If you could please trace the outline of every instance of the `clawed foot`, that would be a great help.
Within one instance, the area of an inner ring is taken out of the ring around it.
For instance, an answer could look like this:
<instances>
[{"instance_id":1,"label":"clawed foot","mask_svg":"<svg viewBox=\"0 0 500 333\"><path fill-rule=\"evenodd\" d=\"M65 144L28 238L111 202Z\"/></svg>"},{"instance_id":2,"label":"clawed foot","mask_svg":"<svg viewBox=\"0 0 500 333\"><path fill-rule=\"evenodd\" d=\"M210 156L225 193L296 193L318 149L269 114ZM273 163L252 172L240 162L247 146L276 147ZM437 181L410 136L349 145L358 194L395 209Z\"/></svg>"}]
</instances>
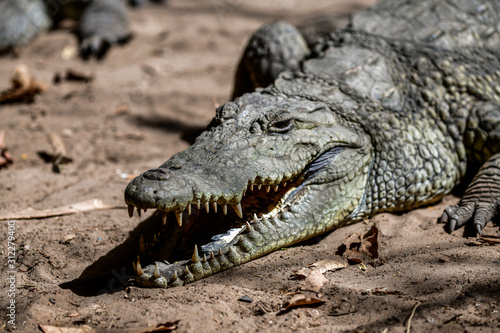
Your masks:
<instances>
[{"instance_id":1,"label":"clawed foot","mask_svg":"<svg viewBox=\"0 0 500 333\"><path fill-rule=\"evenodd\" d=\"M448 223L448 230L450 233L466 224L468 222L473 223L476 231L481 235L484 228L488 222L492 220L497 213L498 209L498 204L494 202L487 203L483 202L475 203L477 202L470 202L454 205L446 208L439 220L440 223Z\"/></svg>"}]
</instances>

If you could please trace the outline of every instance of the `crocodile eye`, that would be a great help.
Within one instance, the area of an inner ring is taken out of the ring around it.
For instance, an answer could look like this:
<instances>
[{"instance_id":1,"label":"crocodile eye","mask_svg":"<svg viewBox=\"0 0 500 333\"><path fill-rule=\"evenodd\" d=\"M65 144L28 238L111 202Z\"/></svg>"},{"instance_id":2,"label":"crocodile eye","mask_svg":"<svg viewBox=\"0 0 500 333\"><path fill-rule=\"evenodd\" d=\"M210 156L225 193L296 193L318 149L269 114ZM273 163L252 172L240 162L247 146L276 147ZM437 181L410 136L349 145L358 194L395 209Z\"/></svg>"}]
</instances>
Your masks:
<instances>
[{"instance_id":1,"label":"crocodile eye","mask_svg":"<svg viewBox=\"0 0 500 333\"><path fill-rule=\"evenodd\" d=\"M272 122L270 124L269 129L268 127L269 132L280 133L285 133L291 130L294 126L294 119L290 117L291 118L284 118L276 119Z\"/></svg>"}]
</instances>

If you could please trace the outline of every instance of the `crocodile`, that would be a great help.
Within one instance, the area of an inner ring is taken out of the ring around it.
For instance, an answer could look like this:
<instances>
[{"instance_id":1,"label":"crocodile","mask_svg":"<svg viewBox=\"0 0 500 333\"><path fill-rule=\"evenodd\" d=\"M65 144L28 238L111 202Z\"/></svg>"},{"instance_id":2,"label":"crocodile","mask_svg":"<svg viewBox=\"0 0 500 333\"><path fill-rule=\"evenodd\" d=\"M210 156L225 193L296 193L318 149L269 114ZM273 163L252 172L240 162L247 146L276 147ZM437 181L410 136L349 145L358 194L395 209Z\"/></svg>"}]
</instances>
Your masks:
<instances>
[{"instance_id":1,"label":"crocodile","mask_svg":"<svg viewBox=\"0 0 500 333\"><path fill-rule=\"evenodd\" d=\"M138 286L166 288L183 285L346 225L364 220L382 212L404 212L437 202L459 185L468 184L459 203L446 208L439 220L450 233L466 224L480 234L487 223L499 217L500 193L500 62L499 44L500 6L494 1L428 0L418 1L382 1L355 15L347 27L331 33L302 55L300 50L307 47L294 27L282 22L271 23L255 34L249 45L250 59L247 81L261 88L239 91L243 94L217 108L215 116L191 147L173 156L157 168L146 171L130 182L124 192L129 214L155 208L159 233L139 239L139 255L133 265ZM253 80L252 65L257 73L268 72L268 79ZM303 59L286 61L289 54ZM281 62L281 70L271 70Z\"/></svg>"},{"instance_id":2,"label":"crocodile","mask_svg":"<svg viewBox=\"0 0 500 333\"><path fill-rule=\"evenodd\" d=\"M92 55L102 59L110 46L124 43L130 39L129 23L125 0L1 0L0 5L0 51L5 51L25 45L40 33L49 29L63 19L67 18L79 21L78 36L80 40L80 53L83 58L87 58ZM139 5L145 1L129 0L130 5Z\"/></svg>"}]
</instances>

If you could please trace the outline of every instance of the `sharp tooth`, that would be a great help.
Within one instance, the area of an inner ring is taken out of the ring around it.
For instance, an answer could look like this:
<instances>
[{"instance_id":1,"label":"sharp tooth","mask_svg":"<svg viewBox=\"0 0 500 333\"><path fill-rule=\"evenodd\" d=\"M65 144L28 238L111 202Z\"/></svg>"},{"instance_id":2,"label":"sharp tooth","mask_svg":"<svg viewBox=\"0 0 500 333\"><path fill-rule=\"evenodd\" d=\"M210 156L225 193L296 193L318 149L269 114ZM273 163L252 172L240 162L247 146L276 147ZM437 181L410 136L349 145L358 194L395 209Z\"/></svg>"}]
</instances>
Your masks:
<instances>
[{"instance_id":1,"label":"sharp tooth","mask_svg":"<svg viewBox=\"0 0 500 333\"><path fill-rule=\"evenodd\" d=\"M196 203L198 210L199 210L201 206L201 201L199 200L198 199Z\"/></svg>"},{"instance_id":2,"label":"sharp tooth","mask_svg":"<svg viewBox=\"0 0 500 333\"><path fill-rule=\"evenodd\" d=\"M250 190L253 191L254 190L254 186L252 183L250 186Z\"/></svg>"},{"instance_id":3,"label":"sharp tooth","mask_svg":"<svg viewBox=\"0 0 500 333\"><path fill-rule=\"evenodd\" d=\"M197 263L199 260L197 245L195 245L194 248L194 250L191 261L194 263Z\"/></svg>"},{"instance_id":4,"label":"sharp tooth","mask_svg":"<svg viewBox=\"0 0 500 333\"><path fill-rule=\"evenodd\" d=\"M131 219L133 216L134 210L134 206L132 205L128 205L128 214Z\"/></svg>"},{"instance_id":5,"label":"sharp tooth","mask_svg":"<svg viewBox=\"0 0 500 333\"><path fill-rule=\"evenodd\" d=\"M232 206L234 210L238 216L238 217L243 218L243 214L241 204L240 202L238 205L234 206Z\"/></svg>"},{"instance_id":6,"label":"sharp tooth","mask_svg":"<svg viewBox=\"0 0 500 333\"><path fill-rule=\"evenodd\" d=\"M148 212L147 211L147 209L144 209L144 213Z\"/></svg>"},{"instance_id":7,"label":"sharp tooth","mask_svg":"<svg viewBox=\"0 0 500 333\"><path fill-rule=\"evenodd\" d=\"M277 192L279 188L279 185L275 185L274 188L275 192Z\"/></svg>"},{"instance_id":8,"label":"sharp tooth","mask_svg":"<svg viewBox=\"0 0 500 333\"><path fill-rule=\"evenodd\" d=\"M166 225L168 221L167 218L167 213L163 213L162 215L162 219L163 225Z\"/></svg>"},{"instance_id":9,"label":"sharp tooth","mask_svg":"<svg viewBox=\"0 0 500 333\"><path fill-rule=\"evenodd\" d=\"M158 265L159 264L155 263L155 266L153 274L153 278L156 279L162 276L160 274L159 272Z\"/></svg>"},{"instance_id":10,"label":"sharp tooth","mask_svg":"<svg viewBox=\"0 0 500 333\"><path fill-rule=\"evenodd\" d=\"M260 190L262 186L262 184L258 184L257 188L258 186L258 190Z\"/></svg>"},{"instance_id":11,"label":"sharp tooth","mask_svg":"<svg viewBox=\"0 0 500 333\"><path fill-rule=\"evenodd\" d=\"M175 215L176 214L177 221L179 226L182 226L182 211L181 213L177 213L176 211Z\"/></svg>"},{"instance_id":12,"label":"sharp tooth","mask_svg":"<svg viewBox=\"0 0 500 333\"><path fill-rule=\"evenodd\" d=\"M266 192L270 192L271 186L266 186Z\"/></svg>"},{"instance_id":13,"label":"sharp tooth","mask_svg":"<svg viewBox=\"0 0 500 333\"><path fill-rule=\"evenodd\" d=\"M140 253L145 253L146 251L146 246L145 244L143 235L141 233L139 245L139 249Z\"/></svg>"},{"instance_id":14,"label":"sharp tooth","mask_svg":"<svg viewBox=\"0 0 500 333\"><path fill-rule=\"evenodd\" d=\"M134 272L137 274L137 269L136 264L133 260L132 264Z\"/></svg>"},{"instance_id":15,"label":"sharp tooth","mask_svg":"<svg viewBox=\"0 0 500 333\"><path fill-rule=\"evenodd\" d=\"M253 217L253 221L254 223L258 223L259 221L257 216L254 212Z\"/></svg>"},{"instance_id":16,"label":"sharp tooth","mask_svg":"<svg viewBox=\"0 0 500 333\"><path fill-rule=\"evenodd\" d=\"M207 212L208 214L209 212L209 203L207 202L205 202L204 205Z\"/></svg>"},{"instance_id":17,"label":"sharp tooth","mask_svg":"<svg viewBox=\"0 0 500 333\"><path fill-rule=\"evenodd\" d=\"M227 215L227 205L223 204L225 205L222 205L222 207L224 215Z\"/></svg>"},{"instance_id":18,"label":"sharp tooth","mask_svg":"<svg viewBox=\"0 0 500 333\"><path fill-rule=\"evenodd\" d=\"M217 203L215 202L213 202L212 205L213 208L215 213L217 213Z\"/></svg>"},{"instance_id":19,"label":"sharp tooth","mask_svg":"<svg viewBox=\"0 0 500 333\"><path fill-rule=\"evenodd\" d=\"M139 208L137 209L138 215L140 218L141 216L141 209Z\"/></svg>"},{"instance_id":20,"label":"sharp tooth","mask_svg":"<svg viewBox=\"0 0 500 333\"><path fill-rule=\"evenodd\" d=\"M284 182L283 185L284 186L286 187L287 186L287 182Z\"/></svg>"},{"instance_id":21,"label":"sharp tooth","mask_svg":"<svg viewBox=\"0 0 500 333\"><path fill-rule=\"evenodd\" d=\"M187 206L188 214L191 215L191 204L188 204Z\"/></svg>"},{"instance_id":22,"label":"sharp tooth","mask_svg":"<svg viewBox=\"0 0 500 333\"><path fill-rule=\"evenodd\" d=\"M144 272L141 266L140 262L140 258L138 255L137 260L136 266L137 274L140 275L144 274Z\"/></svg>"}]
</instances>

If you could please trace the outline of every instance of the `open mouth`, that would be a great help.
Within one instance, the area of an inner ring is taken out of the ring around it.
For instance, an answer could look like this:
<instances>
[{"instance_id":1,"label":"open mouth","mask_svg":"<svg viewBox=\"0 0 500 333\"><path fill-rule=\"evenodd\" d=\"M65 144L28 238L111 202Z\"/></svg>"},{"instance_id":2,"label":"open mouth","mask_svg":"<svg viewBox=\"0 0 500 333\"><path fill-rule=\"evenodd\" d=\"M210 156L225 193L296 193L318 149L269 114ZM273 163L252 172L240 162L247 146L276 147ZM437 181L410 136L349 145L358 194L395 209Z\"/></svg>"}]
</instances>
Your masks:
<instances>
[{"instance_id":1,"label":"open mouth","mask_svg":"<svg viewBox=\"0 0 500 333\"><path fill-rule=\"evenodd\" d=\"M315 180L345 147L333 147L318 156L297 174L274 181L261 177L246 182L246 188L239 190L233 190L234 195L227 197L220 196L213 200L203 200L210 196L205 192L200 192L198 186L191 186L193 178L188 178L192 172L184 171L184 177L175 177L170 174L168 169L156 169L148 171L128 185L125 196L126 201L129 205L129 216L133 215L136 208L139 213L146 208L157 208L156 214L160 216L157 220L157 232L145 237L141 236L139 244L139 256L133 267L137 274L136 280L141 286L156 287L164 287L179 286L230 268L278 249L308 238L326 226L318 226L313 223L304 226L297 217L301 209L302 203L309 196L311 185ZM170 194L167 184L171 185L181 196L167 198L159 196L159 192ZM216 189L209 189L208 192L217 193ZM150 264L143 269L145 262ZM235 179L236 184L242 180Z\"/></svg>"},{"instance_id":2,"label":"open mouth","mask_svg":"<svg viewBox=\"0 0 500 333\"><path fill-rule=\"evenodd\" d=\"M288 208L304 191L302 175L279 183L253 182L249 183L241 201L234 206L212 202L197 200L188 205L182 212L171 211L167 212L158 209L154 214L161 215L162 225L157 227L159 231L151 236L141 236L139 247L141 256L156 258L160 258L164 261L172 263L190 259L194 251L201 251L200 255L210 256L223 251L229 247L237 235L244 233L246 229L267 220L278 218L287 212ZM130 216L132 216L136 207L130 203L128 207ZM141 215L141 207L136 209Z\"/></svg>"}]
</instances>

